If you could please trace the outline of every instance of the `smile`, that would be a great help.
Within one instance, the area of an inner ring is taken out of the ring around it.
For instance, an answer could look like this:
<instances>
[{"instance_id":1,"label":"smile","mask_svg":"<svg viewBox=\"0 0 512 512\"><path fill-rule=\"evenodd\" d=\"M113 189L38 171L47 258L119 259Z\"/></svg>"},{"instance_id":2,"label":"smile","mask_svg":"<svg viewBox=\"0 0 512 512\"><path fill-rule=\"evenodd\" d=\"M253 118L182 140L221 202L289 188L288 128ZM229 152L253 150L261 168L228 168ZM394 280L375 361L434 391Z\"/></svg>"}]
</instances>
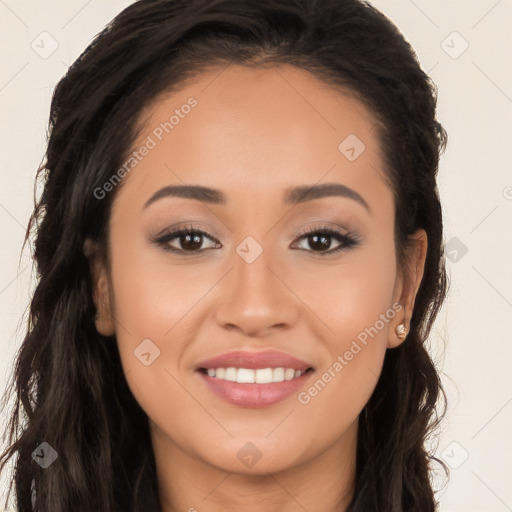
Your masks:
<instances>
[{"instance_id":1,"label":"smile","mask_svg":"<svg viewBox=\"0 0 512 512\"><path fill-rule=\"evenodd\" d=\"M253 369L229 367L225 368L220 367L215 369L200 368L195 372L201 379L207 390L227 403L240 407L251 408L261 408L276 404L301 391L314 373L313 367L305 370L297 370L285 367Z\"/></svg>"}]
</instances>

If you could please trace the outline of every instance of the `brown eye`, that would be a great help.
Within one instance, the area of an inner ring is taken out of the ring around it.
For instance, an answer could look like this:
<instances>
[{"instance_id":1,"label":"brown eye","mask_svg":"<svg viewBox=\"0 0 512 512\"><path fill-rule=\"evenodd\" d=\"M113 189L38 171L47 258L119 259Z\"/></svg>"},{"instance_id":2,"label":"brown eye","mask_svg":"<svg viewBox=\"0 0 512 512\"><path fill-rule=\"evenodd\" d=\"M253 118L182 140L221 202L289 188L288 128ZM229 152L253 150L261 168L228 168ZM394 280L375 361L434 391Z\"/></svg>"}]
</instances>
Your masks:
<instances>
[{"instance_id":1,"label":"brown eye","mask_svg":"<svg viewBox=\"0 0 512 512\"><path fill-rule=\"evenodd\" d=\"M325 226L327 227L318 227L301 233L298 238L299 240L304 239L311 250L304 247L299 247L302 249L317 253L321 255L333 254L342 250L356 246L358 243L358 239L353 235L344 233L335 229ZM339 245L333 249L330 249L334 237L339 243Z\"/></svg>"},{"instance_id":2,"label":"brown eye","mask_svg":"<svg viewBox=\"0 0 512 512\"><path fill-rule=\"evenodd\" d=\"M198 253L208 248L202 247L206 239L213 240L213 248L218 242L207 233L201 230L192 228L183 228L163 235L154 240L157 244L162 246L167 250L173 252L182 253L186 252L191 253ZM172 241L174 245L170 245Z\"/></svg>"}]
</instances>

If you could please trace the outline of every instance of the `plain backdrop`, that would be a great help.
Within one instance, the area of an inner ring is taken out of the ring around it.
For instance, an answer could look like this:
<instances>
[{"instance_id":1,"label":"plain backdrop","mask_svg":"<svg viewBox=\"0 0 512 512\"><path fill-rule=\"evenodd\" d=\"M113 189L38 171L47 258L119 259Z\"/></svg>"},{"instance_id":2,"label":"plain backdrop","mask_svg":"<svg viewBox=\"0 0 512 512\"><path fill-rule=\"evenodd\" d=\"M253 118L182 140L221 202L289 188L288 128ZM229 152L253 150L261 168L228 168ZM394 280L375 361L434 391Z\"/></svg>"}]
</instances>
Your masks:
<instances>
[{"instance_id":1,"label":"plain backdrop","mask_svg":"<svg viewBox=\"0 0 512 512\"><path fill-rule=\"evenodd\" d=\"M451 286L447 300L431 335L431 350L441 369L450 403L436 451L452 468L450 482L440 493L443 512L500 512L512 509L512 340L512 149L512 74L510 64L512 45L512 0L379 0L371 2L395 23L416 50L423 69L434 79L439 91L438 117L449 134L448 148L442 158L439 174L439 187L444 213L446 250ZM26 309L35 283L28 249L21 253L26 225L33 206L34 174L44 154L50 102L53 87L98 31L132 1L112 0L0 0L0 103L1 107L0 236L0 389L2 393L12 373L15 354L25 333ZM5 494L7 475L3 477L0 494ZM6 411L1 413L0 427L3 431Z\"/></svg>"}]
</instances>

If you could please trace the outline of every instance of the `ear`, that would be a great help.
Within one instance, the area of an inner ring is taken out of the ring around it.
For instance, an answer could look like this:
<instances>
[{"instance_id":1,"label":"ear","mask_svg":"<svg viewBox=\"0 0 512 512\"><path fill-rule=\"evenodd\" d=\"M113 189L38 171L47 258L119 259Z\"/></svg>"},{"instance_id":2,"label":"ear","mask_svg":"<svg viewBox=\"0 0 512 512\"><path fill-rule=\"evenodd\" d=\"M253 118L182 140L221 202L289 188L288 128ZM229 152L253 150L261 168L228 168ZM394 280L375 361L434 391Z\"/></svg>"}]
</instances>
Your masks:
<instances>
[{"instance_id":1,"label":"ear","mask_svg":"<svg viewBox=\"0 0 512 512\"><path fill-rule=\"evenodd\" d=\"M84 254L89 261L93 290L93 300L96 306L95 326L97 331L104 336L111 336L115 334L109 287L107 268L105 258L102 252L95 242L88 238L84 241L83 250Z\"/></svg>"},{"instance_id":2,"label":"ear","mask_svg":"<svg viewBox=\"0 0 512 512\"><path fill-rule=\"evenodd\" d=\"M405 257L405 268L400 268L398 273L397 282L395 287L394 302L399 302L402 306L391 325L387 345L388 348L394 348L400 345L407 337L400 338L397 334L396 328L403 323L406 329L407 334L410 330L410 325L414 307L415 299L423 277L428 244L427 236L425 230L419 229L410 236L410 247L407 249Z\"/></svg>"}]
</instances>

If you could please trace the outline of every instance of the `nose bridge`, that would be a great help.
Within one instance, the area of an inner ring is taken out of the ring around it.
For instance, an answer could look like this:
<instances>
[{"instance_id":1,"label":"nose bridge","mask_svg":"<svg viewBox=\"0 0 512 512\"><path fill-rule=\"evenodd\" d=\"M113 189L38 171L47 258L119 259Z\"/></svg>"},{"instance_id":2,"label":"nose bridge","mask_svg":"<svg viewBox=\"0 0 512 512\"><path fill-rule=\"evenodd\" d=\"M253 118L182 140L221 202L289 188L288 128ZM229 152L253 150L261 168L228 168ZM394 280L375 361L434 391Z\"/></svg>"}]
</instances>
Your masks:
<instances>
[{"instance_id":1,"label":"nose bridge","mask_svg":"<svg viewBox=\"0 0 512 512\"><path fill-rule=\"evenodd\" d=\"M252 302L255 306L258 302L262 308L270 307L272 303L282 293L277 288L282 285L275 275L273 267L277 267L274 256L275 252L269 245L269 238L265 239L266 243L264 244L252 236L247 236L236 248L235 269L235 288L234 292L238 301ZM260 235L260 240L264 237Z\"/></svg>"},{"instance_id":2,"label":"nose bridge","mask_svg":"<svg viewBox=\"0 0 512 512\"><path fill-rule=\"evenodd\" d=\"M267 295L270 289L274 287L276 278L272 270L272 249L267 242L265 246L253 237L249 236L244 239L236 248L237 257L235 260L235 274L237 282L236 286L242 288L241 293L245 287L255 298L257 294L261 293Z\"/></svg>"},{"instance_id":3,"label":"nose bridge","mask_svg":"<svg viewBox=\"0 0 512 512\"><path fill-rule=\"evenodd\" d=\"M223 295L223 301L219 306L217 313L218 321L221 325L228 326L236 325L247 334L255 334L277 325L281 326L290 325L295 319L297 315L296 309L297 305L293 299L293 295L278 276L279 265L275 260L276 251L267 244L260 243L254 236L248 236L235 248L234 261L234 268L230 278L227 293Z\"/></svg>"},{"instance_id":4,"label":"nose bridge","mask_svg":"<svg viewBox=\"0 0 512 512\"><path fill-rule=\"evenodd\" d=\"M290 292L276 276L282 263L279 259L276 236L278 231L276 224L276 213L271 209L262 208L261 198L269 196L264 192L265 187L261 186L254 189L255 194L247 197L240 220L240 232L244 238L235 246L236 257L234 261L235 267L236 288L240 288L240 293L245 288L253 295L252 301L260 300L270 304L273 299L281 297L285 291ZM254 199L260 197L259 201ZM274 292L269 296L270 292Z\"/></svg>"}]
</instances>

